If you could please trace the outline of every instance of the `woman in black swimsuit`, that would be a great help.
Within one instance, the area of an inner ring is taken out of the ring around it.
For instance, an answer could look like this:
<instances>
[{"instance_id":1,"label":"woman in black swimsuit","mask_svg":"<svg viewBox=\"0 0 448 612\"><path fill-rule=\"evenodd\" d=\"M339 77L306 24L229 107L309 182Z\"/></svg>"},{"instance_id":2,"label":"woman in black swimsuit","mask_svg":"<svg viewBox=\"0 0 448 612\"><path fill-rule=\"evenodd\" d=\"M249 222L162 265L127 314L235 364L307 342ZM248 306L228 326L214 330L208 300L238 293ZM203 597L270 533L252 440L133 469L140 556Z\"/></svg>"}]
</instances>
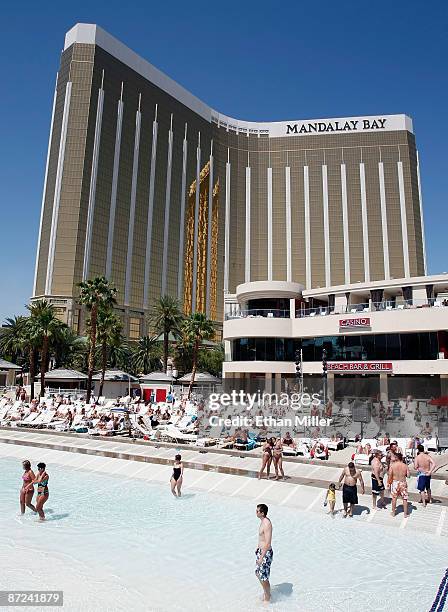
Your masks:
<instances>
[{"instance_id":1,"label":"woman in black swimsuit","mask_svg":"<svg viewBox=\"0 0 448 612\"><path fill-rule=\"evenodd\" d=\"M183 473L184 469L183 465L181 461L181 454L175 455L175 460L173 466L173 473L170 480L172 494L176 497L181 497L181 488L183 480Z\"/></svg>"}]
</instances>

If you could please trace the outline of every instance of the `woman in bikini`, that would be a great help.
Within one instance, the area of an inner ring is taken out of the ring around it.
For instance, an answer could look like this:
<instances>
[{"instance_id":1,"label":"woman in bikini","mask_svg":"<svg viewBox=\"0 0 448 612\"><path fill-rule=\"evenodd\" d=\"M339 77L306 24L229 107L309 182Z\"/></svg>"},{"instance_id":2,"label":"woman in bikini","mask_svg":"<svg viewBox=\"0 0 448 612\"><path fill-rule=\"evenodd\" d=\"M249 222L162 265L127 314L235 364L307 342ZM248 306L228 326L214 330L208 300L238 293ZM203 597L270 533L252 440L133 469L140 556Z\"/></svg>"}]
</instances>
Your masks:
<instances>
[{"instance_id":1,"label":"woman in bikini","mask_svg":"<svg viewBox=\"0 0 448 612\"><path fill-rule=\"evenodd\" d=\"M283 446L281 437L274 439L273 455L273 459L275 471L276 477L275 475L275 480L279 480L280 478L284 479L284 473L282 465L282 460ZM281 476L278 475L280 471Z\"/></svg>"},{"instance_id":2,"label":"woman in bikini","mask_svg":"<svg viewBox=\"0 0 448 612\"><path fill-rule=\"evenodd\" d=\"M27 485L27 490L31 490L36 483L38 487L36 502L36 511L38 512L40 520L43 521L45 520L45 515L43 509L44 504L45 504L49 497L49 493L48 486L49 476L46 471L46 467L45 463L41 463L37 464L38 474L31 483Z\"/></svg>"},{"instance_id":3,"label":"woman in bikini","mask_svg":"<svg viewBox=\"0 0 448 612\"><path fill-rule=\"evenodd\" d=\"M22 486L20 492L20 500L21 514L25 514L25 509L26 507L30 508L33 512L37 512L36 507L31 503L34 493L34 487L32 484L36 477L32 469L31 468L31 464L29 460L24 460L22 464L23 465L24 473L22 476ZM28 489L28 487L31 483L31 489Z\"/></svg>"},{"instance_id":4,"label":"woman in bikini","mask_svg":"<svg viewBox=\"0 0 448 612\"><path fill-rule=\"evenodd\" d=\"M263 446L262 461L261 468L258 475L258 479L261 479L265 468L266 468L267 472L267 479L269 479L270 468L272 460L272 456L273 444L272 438L266 440Z\"/></svg>"},{"instance_id":5,"label":"woman in bikini","mask_svg":"<svg viewBox=\"0 0 448 612\"><path fill-rule=\"evenodd\" d=\"M181 455L176 453L175 460L173 466L173 473L170 480L172 494L176 497L181 497L181 488L183 480L183 473L184 469L183 465L181 461Z\"/></svg>"}]
</instances>

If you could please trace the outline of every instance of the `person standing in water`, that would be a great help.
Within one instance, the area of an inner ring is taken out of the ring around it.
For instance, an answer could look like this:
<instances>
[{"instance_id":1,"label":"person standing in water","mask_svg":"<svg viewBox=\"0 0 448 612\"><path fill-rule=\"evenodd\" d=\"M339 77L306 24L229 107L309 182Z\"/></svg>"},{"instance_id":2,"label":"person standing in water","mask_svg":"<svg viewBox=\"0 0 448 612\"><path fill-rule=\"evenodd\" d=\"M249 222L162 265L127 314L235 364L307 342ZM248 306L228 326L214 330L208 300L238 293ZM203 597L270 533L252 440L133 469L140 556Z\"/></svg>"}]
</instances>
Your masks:
<instances>
[{"instance_id":1,"label":"person standing in water","mask_svg":"<svg viewBox=\"0 0 448 612\"><path fill-rule=\"evenodd\" d=\"M40 520L43 521L45 520L45 514L43 510L43 507L49 497L49 493L48 486L49 476L46 470L46 464L41 462L42 463L37 464L38 474L32 482L27 486L27 490L31 490L36 483L38 487L36 502L36 511L38 512Z\"/></svg>"},{"instance_id":2,"label":"person standing in water","mask_svg":"<svg viewBox=\"0 0 448 612\"><path fill-rule=\"evenodd\" d=\"M176 497L181 497L181 488L183 480L183 473L184 469L183 465L181 461L181 455L176 453L175 460L173 466L173 473L170 480L172 494Z\"/></svg>"},{"instance_id":3,"label":"person standing in water","mask_svg":"<svg viewBox=\"0 0 448 612\"><path fill-rule=\"evenodd\" d=\"M267 477L269 480L270 468L273 456L272 454L273 448L273 443L272 438L266 440L263 446L262 453L262 464L258 475L258 479L262 478L265 468L267 472Z\"/></svg>"},{"instance_id":4,"label":"person standing in water","mask_svg":"<svg viewBox=\"0 0 448 612\"><path fill-rule=\"evenodd\" d=\"M280 437L275 440L273 450L273 458L275 473L275 480L284 479L285 477L283 469L283 461L282 463L283 449L282 438Z\"/></svg>"},{"instance_id":5,"label":"person standing in water","mask_svg":"<svg viewBox=\"0 0 448 612\"><path fill-rule=\"evenodd\" d=\"M26 507L30 508L33 512L37 512L36 507L31 503L34 495L34 487L32 484L36 477L32 469L31 468L31 464L29 460L24 460L22 464L24 470L24 474L22 476L22 486L20 492L20 501L21 513L23 516ZM31 483L31 488L29 489L28 487Z\"/></svg>"},{"instance_id":6,"label":"person standing in water","mask_svg":"<svg viewBox=\"0 0 448 612\"><path fill-rule=\"evenodd\" d=\"M256 558L256 566L255 573L263 589L263 601L269 602L271 598L271 591L269 579L271 566L273 558L272 541L272 522L267 518L268 510L268 506L264 504L258 504L256 508L256 516L261 520L259 531L258 546L255 552Z\"/></svg>"},{"instance_id":7,"label":"person standing in water","mask_svg":"<svg viewBox=\"0 0 448 612\"><path fill-rule=\"evenodd\" d=\"M366 493L361 471L356 468L353 462L349 462L341 474L339 480L339 486L340 488L343 480L343 499L344 513L343 517L353 517L353 513L355 505L358 504L357 483L359 480L362 494Z\"/></svg>"}]
</instances>

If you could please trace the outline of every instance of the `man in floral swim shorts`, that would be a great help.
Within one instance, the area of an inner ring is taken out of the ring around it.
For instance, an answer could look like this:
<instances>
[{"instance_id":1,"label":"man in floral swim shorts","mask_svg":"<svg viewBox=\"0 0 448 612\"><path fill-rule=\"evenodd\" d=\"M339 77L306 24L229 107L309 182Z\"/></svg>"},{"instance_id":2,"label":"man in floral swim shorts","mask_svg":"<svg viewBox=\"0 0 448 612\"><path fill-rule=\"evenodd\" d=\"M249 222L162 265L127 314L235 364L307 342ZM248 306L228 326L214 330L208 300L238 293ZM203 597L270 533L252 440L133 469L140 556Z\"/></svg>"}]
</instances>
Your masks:
<instances>
[{"instance_id":1,"label":"man in floral swim shorts","mask_svg":"<svg viewBox=\"0 0 448 612\"><path fill-rule=\"evenodd\" d=\"M395 460L391 462L389 469L388 476L392 498L392 507L391 512L392 516L395 516L398 497L402 498L403 502L404 518L408 518L408 490L407 479L410 475L408 466L404 463L402 454L398 452L395 455Z\"/></svg>"},{"instance_id":2,"label":"man in floral swim shorts","mask_svg":"<svg viewBox=\"0 0 448 612\"><path fill-rule=\"evenodd\" d=\"M269 602L271 598L270 581L269 583L270 571L273 558L273 551L271 546L272 540L272 522L267 518L268 508L265 504L258 504L256 510L256 514L260 521L258 548L255 552L256 556L256 566L255 573L260 582L264 593L263 600Z\"/></svg>"}]
</instances>

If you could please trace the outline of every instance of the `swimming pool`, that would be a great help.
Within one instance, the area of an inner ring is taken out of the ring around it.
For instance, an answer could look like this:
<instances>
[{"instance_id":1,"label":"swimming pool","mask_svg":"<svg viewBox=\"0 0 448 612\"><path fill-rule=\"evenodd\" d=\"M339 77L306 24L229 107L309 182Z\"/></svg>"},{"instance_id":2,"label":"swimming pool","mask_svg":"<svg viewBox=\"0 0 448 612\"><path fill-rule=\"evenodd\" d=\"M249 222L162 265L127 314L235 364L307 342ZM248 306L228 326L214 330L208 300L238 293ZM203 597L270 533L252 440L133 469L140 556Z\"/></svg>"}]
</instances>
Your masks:
<instances>
[{"instance_id":1,"label":"swimming pool","mask_svg":"<svg viewBox=\"0 0 448 612\"><path fill-rule=\"evenodd\" d=\"M0 515L2 519L0 534L0 589L64 589L64 610L102 611L146 611L259 610L260 587L254 575L254 554L258 525L254 503L217 494L187 491L182 499L173 499L167 487L118 476L107 476L50 464L50 498L46 505L48 521L40 525L31 513L21 517L18 513L18 488L22 474L20 460L0 459L2 482L0 493ZM448 543L445 539L347 520L271 505L270 514L274 528L274 561L272 566L273 604L270 610L328 611L385 610L422 612L429 609L447 565Z\"/></svg>"}]
</instances>

